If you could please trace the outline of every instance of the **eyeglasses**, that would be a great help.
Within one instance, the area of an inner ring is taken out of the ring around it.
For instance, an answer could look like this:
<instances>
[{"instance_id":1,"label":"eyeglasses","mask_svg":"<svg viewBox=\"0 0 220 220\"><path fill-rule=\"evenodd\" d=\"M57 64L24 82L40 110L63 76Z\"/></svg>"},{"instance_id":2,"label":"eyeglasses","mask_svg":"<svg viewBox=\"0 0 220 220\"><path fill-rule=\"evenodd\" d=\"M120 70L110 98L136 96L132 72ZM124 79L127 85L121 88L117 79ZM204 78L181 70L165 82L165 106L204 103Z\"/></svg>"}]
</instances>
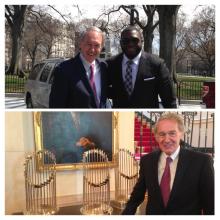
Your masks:
<instances>
[{"instance_id":1,"label":"eyeglasses","mask_svg":"<svg viewBox=\"0 0 220 220\"><path fill-rule=\"evenodd\" d=\"M137 38L122 38L121 41L122 44L126 45L130 43L137 44L138 44L140 40Z\"/></svg>"},{"instance_id":2,"label":"eyeglasses","mask_svg":"<svg viewBox=\"0 0 220 220\"><path fill-rule=\"evenodd\" d=\"M167 133L165 132L160 132L157 134L159 138L165 138L167 134L169 137L176 137L177 133L176 131L172 131L168 132Z\"/></svg>"}]
</instances>

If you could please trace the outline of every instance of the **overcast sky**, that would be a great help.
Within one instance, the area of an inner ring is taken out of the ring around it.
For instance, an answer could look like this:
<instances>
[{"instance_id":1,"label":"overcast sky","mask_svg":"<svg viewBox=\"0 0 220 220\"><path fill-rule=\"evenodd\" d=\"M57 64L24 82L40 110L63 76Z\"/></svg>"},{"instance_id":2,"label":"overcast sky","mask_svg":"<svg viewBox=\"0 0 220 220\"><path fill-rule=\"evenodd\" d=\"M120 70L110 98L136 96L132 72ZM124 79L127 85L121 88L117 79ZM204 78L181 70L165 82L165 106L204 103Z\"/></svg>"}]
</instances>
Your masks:
<instances>
[{"instance_id":1,"label":"overcast sky","mask_svg":"<svg viewBox=\"0 0 220 220\"><path fill-rule=\"evenodd\" d=\"M79 8L82 13L83 14L78 14L78 10L77 7L70 4L68 5L62 5L58 4L60 5L54 5L55 8L60 10L63 13L68 14L70 13L72 18L77 22L83 19L84 18L97 18L101 13L104 8L104 4L102 5L86 4L88 5L82 4L78 4ZM199 6L195 4L183 4L180 9L180 10L184 12L187 16L186 16L188 23L192 20L194 15L198 13L202 8L202 6ZM58 18L60 18L61 17L57 14L54 15ZM108 5L105 7L110 7L113 5Z\"/></svg>"},{"instance_id":2,"label":"overcast sky","mask_svg":"<svg viewBox=\"0 0 220 220\"><path fill-rule=\"evenodd\" d=\"M98 17L103 11L105 7L109 8L113 6L114 5L106 5L108 6L98 4L94 5L94 4L87 5L83 4L78 4L79 10L80 10L82 14L78 14L78 10L76 6L70 5L54 5L55 8L61 11L65 14L71 13L71 16L75 22L79 22L81 20L85 18L98 18ZM190 24L191 20L192 20L194 15L198 13L203 7L195 4L186 4L182 5L179 11L180 12L181 11L185 13L187 21L186 19L187 24ZM157 36L156 35L153 44L154 53L157 54L159 53L159 48ZM142 15L144 18L146 16L144 12L143 11ZM118 53L118 51L114 51L112 47L113 53ZM111 15L111 19L115 18ZM102 17L103 20L107 17ZM58 14L56 16L58 19ZM141 18L141 14L140 12L140 16ZM124 14L126 15L125 11ZM117 17L116 14L115 17ZM141 11L140 9L139 12Z\"/></svg>"}]
</instances>

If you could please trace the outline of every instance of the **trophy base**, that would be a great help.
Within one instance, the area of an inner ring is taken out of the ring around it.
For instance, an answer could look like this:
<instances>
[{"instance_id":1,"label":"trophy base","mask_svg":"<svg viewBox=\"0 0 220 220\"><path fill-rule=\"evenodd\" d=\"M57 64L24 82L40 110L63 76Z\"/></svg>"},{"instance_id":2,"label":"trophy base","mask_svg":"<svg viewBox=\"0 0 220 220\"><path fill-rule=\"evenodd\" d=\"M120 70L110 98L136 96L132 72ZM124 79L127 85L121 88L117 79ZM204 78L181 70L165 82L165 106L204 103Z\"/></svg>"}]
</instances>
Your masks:
<instances>
[{"instance_id":1,"label":"trophy base","mask_svg":"<svg viewBox=\"0 0 220 220\"><path fill-rule=\"evenodd\" d=\"M26 210L25 215L55 215L58 211L59 209L49 205L41 205L41 207L40 208L36 208L31 210Z\"/></svg>"},{"instance_id":2,"label":"trophy base","mask_svg":"<svg viewBox=\"0 0 220 220\"><path fill-rule=\"evenodd\" d=\"M127 201L127 200L126 196L122 195L119 195L117 198L117 200L112 201L112 206L118 209L124 210L123 209L125 208Z\"/></svg>"},{"instance_id":3,"label":"trophy base","mask_svg":"<svg viewBox=\"0 0 220 220\"><path fill-rule=\"evenodd\" d=\"M80 211L83 215L111 215L113 211L113 208L110 206L104 203L100 204L96 204L86 205L81 208Z\"/></svg>"}]
</instances>

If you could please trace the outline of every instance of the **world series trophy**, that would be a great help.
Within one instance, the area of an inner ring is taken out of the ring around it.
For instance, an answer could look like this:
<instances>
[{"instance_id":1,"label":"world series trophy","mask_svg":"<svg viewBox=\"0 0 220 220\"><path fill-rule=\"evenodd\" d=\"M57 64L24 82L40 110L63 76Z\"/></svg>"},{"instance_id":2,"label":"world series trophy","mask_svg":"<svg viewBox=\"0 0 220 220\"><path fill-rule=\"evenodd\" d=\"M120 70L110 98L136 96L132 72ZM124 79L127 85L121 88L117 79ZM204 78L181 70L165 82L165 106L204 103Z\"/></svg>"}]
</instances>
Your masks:
<instances>
[{"instance_id":1,"label":"world series trophy","mask_svg":"<svg viewBox=\"0 0 220 220\"><path fill-rule=\"evenodd\" d=\"M109 165L108 158L104 151L97 149L92 149L87 151L83 155L83 205L80 210L83 215L110 215L113 210L110 204L110 184Z\"/></svg>"},{"instance_id":2,"label":"world series trophy","mask_svg":"<svg viewBox=\"0 0 220 220\"><path fill-rule=\"evenodd\" d=\"M50 152L45 150L46 151L39 151L27 156L25 160L24 169L25 182L26 202L26 210L25 214L34 215L49 215L57 213L56 194L56 160L54 154Z\"/></svg>"},{"instance_id":3,"label":"world series trophy","mask_svg":"<svg viewBox=\"0 0 220 220\"><path fill-rule=\"evenodd\" d=\"M117 167L115 171L115 199L112 203L113 206L119 209L124 209L127 202L133 189L133 188L137 181L138 177L138 163L135 159L132 153L128 150L123 149L119 149L119 152L115 155L116 159Z\"/></svg>"}]
</instances>

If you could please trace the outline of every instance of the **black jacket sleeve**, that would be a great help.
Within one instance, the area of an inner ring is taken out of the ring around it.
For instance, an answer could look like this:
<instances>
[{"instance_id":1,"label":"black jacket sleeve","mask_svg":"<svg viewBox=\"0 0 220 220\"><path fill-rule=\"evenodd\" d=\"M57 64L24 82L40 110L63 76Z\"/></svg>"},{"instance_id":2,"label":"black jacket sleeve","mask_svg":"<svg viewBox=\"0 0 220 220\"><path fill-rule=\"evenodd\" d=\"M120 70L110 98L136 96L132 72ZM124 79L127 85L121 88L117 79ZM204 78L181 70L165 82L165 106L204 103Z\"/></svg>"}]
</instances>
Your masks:
<instances>
[{"instance_id":1,"label":"black jacket sleeve","mask_svg":"<svg viewBox=\"0 0 220 220\"><path fill-rule=\"evenodd\" d=\"M129 200L126 205L125 209L123 210L122 215L134 215L136 212L137 208L143 201L145 196L146 190L146 186L145 182L144 173L143 168L144 170L142 159L140 163L140 168L139 177L137 182L135 186L134 187L133 192L132 192Z\"/></svg>"}]
</instances>

